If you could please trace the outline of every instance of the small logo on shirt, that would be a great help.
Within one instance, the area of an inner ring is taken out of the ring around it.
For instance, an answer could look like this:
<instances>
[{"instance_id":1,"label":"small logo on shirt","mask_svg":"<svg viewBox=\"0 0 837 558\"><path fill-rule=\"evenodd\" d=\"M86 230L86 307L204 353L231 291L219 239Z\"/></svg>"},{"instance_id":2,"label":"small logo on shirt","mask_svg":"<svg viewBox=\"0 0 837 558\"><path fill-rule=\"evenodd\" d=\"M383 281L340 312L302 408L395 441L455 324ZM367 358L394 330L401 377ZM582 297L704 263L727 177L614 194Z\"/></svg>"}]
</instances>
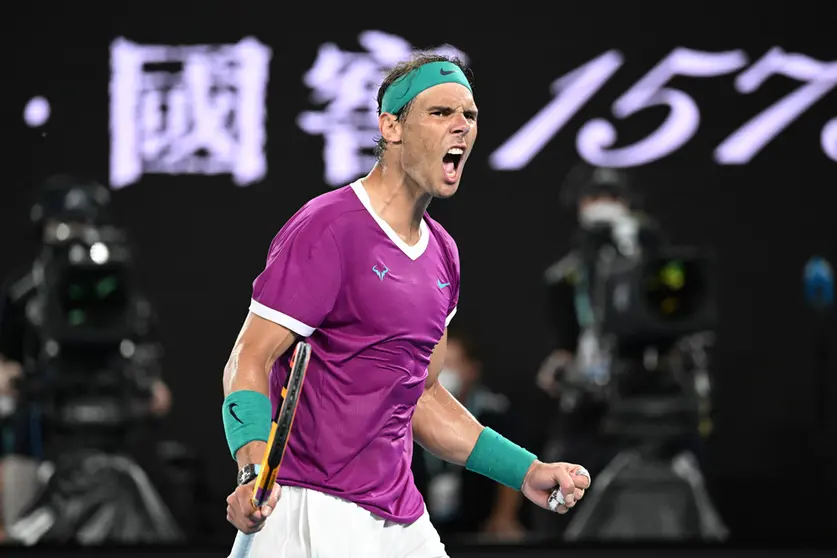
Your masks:
<instances>
[{"instance_id":1,"label":"small logo on shirt","mask_svg":"<svg viewBox=\"0 0 837 558\"><path fill-rule=\"evenodd\" d=\"M382 282L384 278L384 277L389 270L387 266L383 266L384 270L380 270L377 265L374 265L372 269Z\"/></svg>"},{"instance_id":2,"label":"small logo on shirt","mask_svg":"<svg viewBox=\"0 0 837 558\"><path fill-rule=\"evenodd\" d=\"M234 408L239 404L235 403L232 403L228 405L228 410L231 416L237 421L241 424L244 424L235 413Z\"/></svg>"},{"instance_id":3,"label":"small logo on shirt","mask_svg":"<svg viewBox=\"0 0 837 558\"><path fill-rule=\"evenodd\" d=\"M441 280L437 279L437 285L439 289L443 289L446 287L450 286L450 283L448 282L443 283Z\"/></svg>"}]
</instances>

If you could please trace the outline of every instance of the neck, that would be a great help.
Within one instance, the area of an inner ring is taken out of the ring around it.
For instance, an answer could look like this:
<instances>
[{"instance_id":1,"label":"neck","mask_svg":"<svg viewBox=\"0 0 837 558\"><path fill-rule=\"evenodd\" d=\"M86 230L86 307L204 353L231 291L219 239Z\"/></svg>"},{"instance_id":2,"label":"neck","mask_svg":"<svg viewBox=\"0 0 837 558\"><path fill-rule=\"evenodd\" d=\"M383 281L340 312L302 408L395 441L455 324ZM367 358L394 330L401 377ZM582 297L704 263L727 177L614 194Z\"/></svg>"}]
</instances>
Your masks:
<instances>
[{"instance_id":1,"label":"neck","mask_svg":"<svg viewBox=\"0 0 837 558\"><path fill-rule=\"evenodd\" d=\"M369 195L373 210L382 219L408 244L412 245L419 241L420 234L420 223L432 198L398 168L391 165L383 165L379 162L361 182Z\"/></svg>"}]
</instances>

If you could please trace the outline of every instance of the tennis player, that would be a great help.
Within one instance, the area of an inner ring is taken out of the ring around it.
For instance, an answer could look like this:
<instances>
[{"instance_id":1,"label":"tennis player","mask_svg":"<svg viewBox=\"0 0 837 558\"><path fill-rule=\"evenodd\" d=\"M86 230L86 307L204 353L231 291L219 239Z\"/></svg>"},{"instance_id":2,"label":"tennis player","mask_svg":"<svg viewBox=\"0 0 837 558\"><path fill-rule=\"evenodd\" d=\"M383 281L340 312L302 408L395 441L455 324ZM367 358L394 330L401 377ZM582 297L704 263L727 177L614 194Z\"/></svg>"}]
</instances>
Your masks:
<instances>
[{"instance_id":1,"label":"tennis player","mask_svg":"<svg viewBox=\"0 0 837 558\"><path fill-rule=\"evenodd\" d=\"M437 380L445 355L446 329L457 310L460 290L460 266L456 242L426 213L430 200L454 195L477 136L477 111L468 70L457 60L431 54L420 54L392 69L378 91L379 132L378 162L365 178L310 200L282 227L270 245L266 266L254 282L251 305L224 372L223 420L231 454L239 466L239 487L227 498L227 520L244 533L256 533L250 555L255 558L310 556L345 558L434 558L447 556L411 475L413 438L436 456L521 491L528 499L547 510L550 492L559 485L565 503L554 510L564 514L581 499L591 480L580 465L542 462L533 454L478 423ZM312 355L293 428L275 490L267 504L258 510L251 505L252 483L265 450L272 415L289 369L290 348L299 337L311 343Z\"/></svg>"}]
</instances>

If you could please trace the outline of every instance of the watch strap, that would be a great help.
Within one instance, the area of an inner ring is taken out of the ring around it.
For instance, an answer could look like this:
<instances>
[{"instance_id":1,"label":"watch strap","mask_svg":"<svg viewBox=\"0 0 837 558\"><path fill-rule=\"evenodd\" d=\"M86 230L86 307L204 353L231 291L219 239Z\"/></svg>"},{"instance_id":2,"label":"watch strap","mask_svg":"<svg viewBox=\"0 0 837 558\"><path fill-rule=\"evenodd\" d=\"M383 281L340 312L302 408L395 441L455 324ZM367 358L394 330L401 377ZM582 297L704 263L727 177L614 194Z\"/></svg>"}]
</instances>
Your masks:
<instances>
[{"instance_id":1,"label":"watch strap","mask_svg":"<svg viewBox=\"0 0 837 558\"><path fill-rule=\"evenodd\" d=\"M248 483L255 479L258 476L260 468L260 464L247 464L240 469L237 477L237 481L239 485L243 485Z\"/></svg>"}]
</instances>

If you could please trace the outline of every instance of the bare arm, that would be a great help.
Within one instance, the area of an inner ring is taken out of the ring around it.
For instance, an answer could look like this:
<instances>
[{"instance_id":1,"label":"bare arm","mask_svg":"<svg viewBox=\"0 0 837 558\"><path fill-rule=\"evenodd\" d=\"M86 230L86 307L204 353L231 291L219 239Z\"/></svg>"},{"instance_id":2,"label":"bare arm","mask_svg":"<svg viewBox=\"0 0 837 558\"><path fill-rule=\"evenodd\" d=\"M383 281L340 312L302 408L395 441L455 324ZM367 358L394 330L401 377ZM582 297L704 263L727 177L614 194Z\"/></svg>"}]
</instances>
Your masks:
<instances>
[{"instance_id":1,"label":"bare arm","mask_svg":"<svg viewBox=\"0 0 837 558\"><path fill-rule=\"evenodd\" d=\"M434 455L446 461L460 465L465 465L484 427L480 424L470 412L440 384L437 380L445 359L447 343L447 330L432 353L424 391L419 400L413 419L413 430L415 438L421 446Z\"/></svg>"},{"instance_id":2,"label":"bare arm","mask_svg":"<svg viewBox=\"0 0 837 558\"><path fill-rule=\"evenodd\" d=\"M270 371L277 358L287 351L295 340L295 334L286 328L253 314L249 313L236 340L223 374L223 385L225 397L235 391L250 390L269 396L269 377ZM253 441L240 448L236 454L239 467L252 463L259 463L262 459L267 443L260 441Z\"/></svg>"},{"instance_id":3,"label":"bare arm","mask_svg":"<svg viewBox=\"0 0 837 558\"><path fill-rule=\"evenodd\" d=\"M446 331L432 355L424 390L413 416L413 427L414 439L426 450L443 460L460 465L467 466L474 450L485 429L483 425L437 381L445 358L447 335ZM509 452L509 459L513 463L501 472L492 470L492 462L499 464L495 458L480 458L481 463L475 464L472 470L512 488L519 489L526 498L543 508L565 513L581 498L590 484L589 474L577 465L566 463L544 463L524 449L509 443L500 436L488 436L486 444ZM549 498L559 485L566 502L552 509L549 504ZM513 507L509 493L500 493L497 504L508 509ZM525 471L520 469L525 465Z\"/></svg>"}]
</instances>

